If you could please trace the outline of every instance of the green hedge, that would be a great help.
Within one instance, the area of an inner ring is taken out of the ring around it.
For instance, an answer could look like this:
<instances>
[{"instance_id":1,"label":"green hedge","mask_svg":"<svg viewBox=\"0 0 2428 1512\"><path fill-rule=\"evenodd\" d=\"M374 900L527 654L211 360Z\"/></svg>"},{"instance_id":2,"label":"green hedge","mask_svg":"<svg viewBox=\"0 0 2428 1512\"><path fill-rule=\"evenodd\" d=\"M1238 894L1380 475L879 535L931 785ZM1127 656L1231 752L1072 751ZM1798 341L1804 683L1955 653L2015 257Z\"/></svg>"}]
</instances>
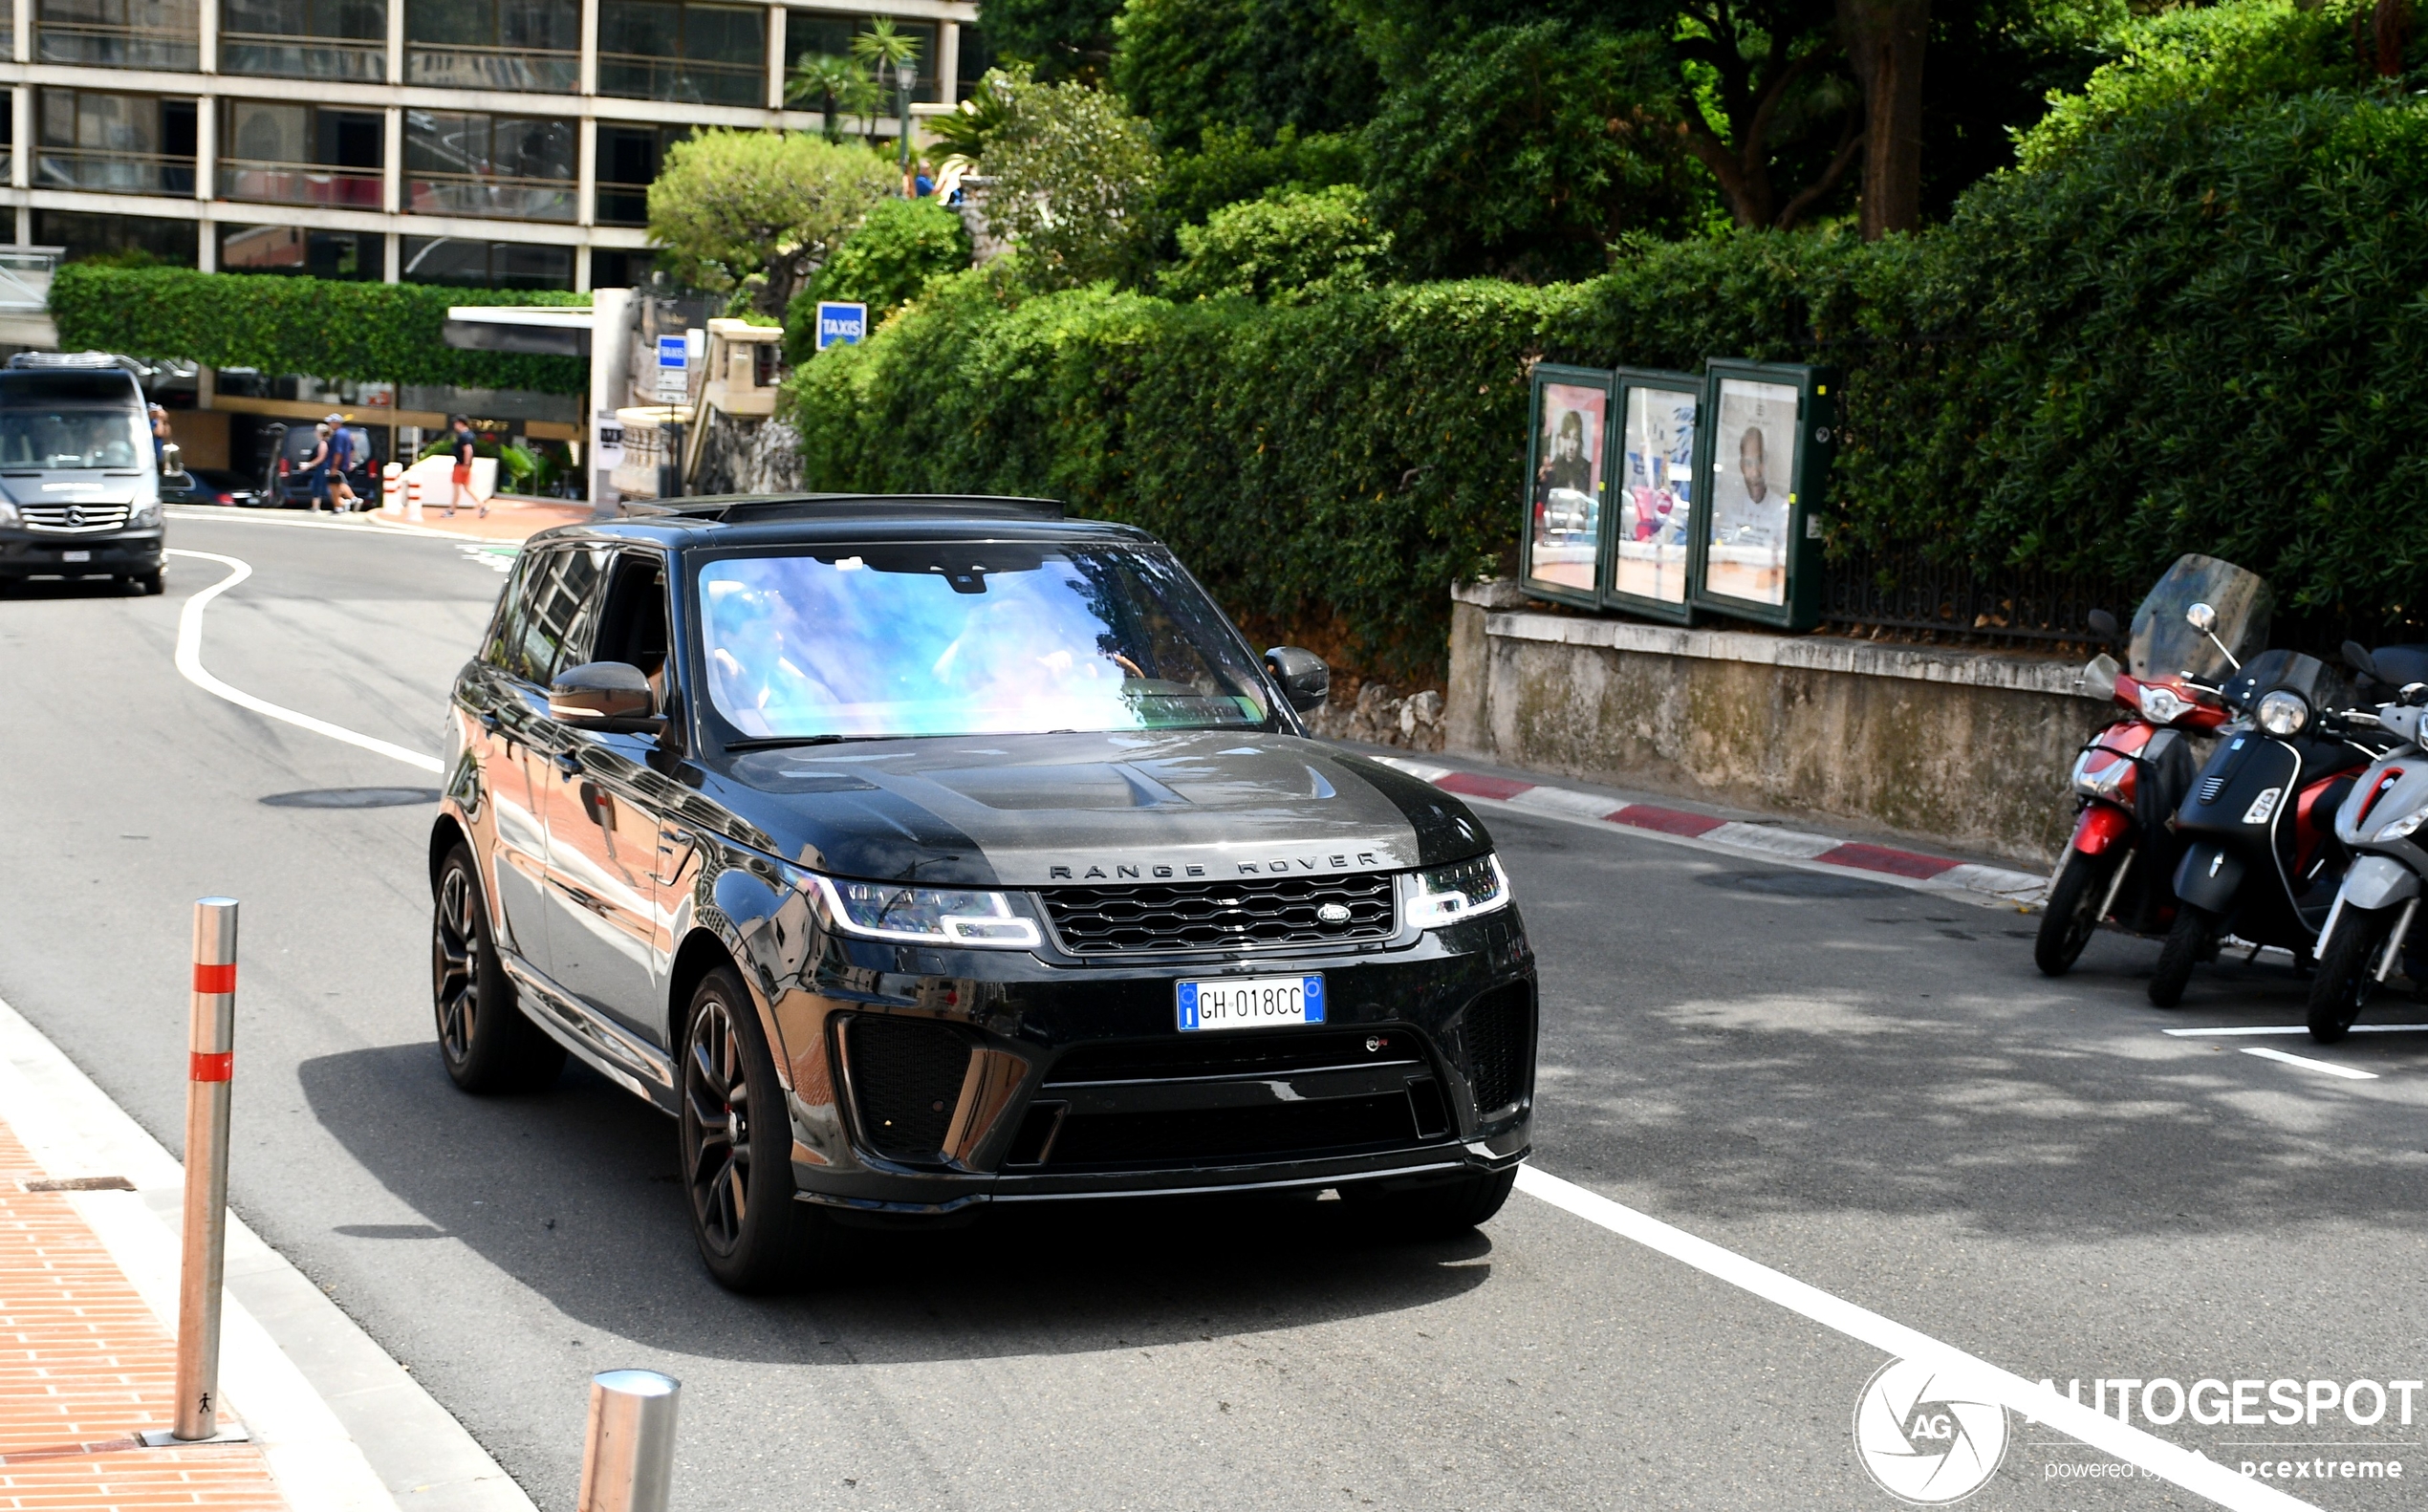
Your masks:
<instances>
[{"instance_id":1,"label":"green hedge","mask_svg":"<svg viewBox=\"0 0 2428 1512\"><path fill-rule=\"evenodd\" d=\"M474 291L435 286L323 280L301 276L205 273L180 269L121 269L71 263L57 270L49 303L64 349L112 351L147 358L184 358L216 367L245 367L274 375L300 374L334 380L384 381L574 394L587 392L586 363L576 358L460 351L444 345L442 333L449 306L460 304L588 305L588 295L554 292Z\"/></svg>"},{"instance_id":2,"label":"green hedge","mask_svg":"<svg viewBox=\"0 0 2428 1512\"><path fill-rule=\"evenodd\" d=\"M1404 286L1273 309L1236 299L1182 304L1098 290L1023 298L1016 273L990 270L942 285L865 344L824 354L795 376L790 399L813 486L1041 492L1158 531L1250 621L1307 629L1363 664L1409 678L1439 675L1448 583L1504 560L1519 525L1527 367L1533 359L1686 368L1722 355L1831 362L1843 372L1846 406L1830 549L1915 546L1951 564L2042 567L2142 581L2181 550L2215 551L2269 575L2299 611L2364 625L2405 619L2428 600L2428 449L2416 440L2428 394L2428 102L2324 90L2288 100L2164 106L2102 125L2045 171L2003 173L1969 193L1946 227L1882 244L1760 233L1638 248L1603 278L1544 289L1488 282Z\"/></svg>"}]
</instances>

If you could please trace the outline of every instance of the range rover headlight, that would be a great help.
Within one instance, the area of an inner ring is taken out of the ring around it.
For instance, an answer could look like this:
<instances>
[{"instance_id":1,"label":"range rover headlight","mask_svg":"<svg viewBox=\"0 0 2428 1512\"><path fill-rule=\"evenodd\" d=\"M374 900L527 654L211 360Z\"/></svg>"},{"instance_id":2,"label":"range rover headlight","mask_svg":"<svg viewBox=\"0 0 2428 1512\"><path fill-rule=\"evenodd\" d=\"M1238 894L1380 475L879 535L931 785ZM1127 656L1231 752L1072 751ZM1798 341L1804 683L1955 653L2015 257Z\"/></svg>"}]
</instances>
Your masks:
<instances>
[{"instance_id":1,"label":"range rover headlight","mask_svg":"<svg viewBox=\"0 0 2428 1512\"><path fill-rule=\"evenodd\" d=\"M2268 693L2260 700L2256 712L2257 723L2267 732L2278 737L2291 737L2301 732L2310 721L2310 710L2306 701L2291 691L2281 689Z\"/></svg>"},{"instance_id":2,"label":"range rover headlight","mask_svg":"<svg viewBox=\"0 0 2428 1512\"><path fill-rule=\"evenodd\" d=\"M1437 928L1506 906L1510 898L1509 883L1495 854L1488 854L1415 874L1409 907L1410 922L1419 929Z\"/></svg>"},{"instance_id":3,"label":"range rover headlight","mask_svg":"<svg viewBox=\"0 0 2428 1512\"><path fill-rule=\"evenodd\" d=\"M1007 894L991 891L942 889L811 876L828 920L846 933L866 938L937 945L1025 949L1037 947L1042 940L1036 921L1013 913Z\"/></svg>"}]
</instances>

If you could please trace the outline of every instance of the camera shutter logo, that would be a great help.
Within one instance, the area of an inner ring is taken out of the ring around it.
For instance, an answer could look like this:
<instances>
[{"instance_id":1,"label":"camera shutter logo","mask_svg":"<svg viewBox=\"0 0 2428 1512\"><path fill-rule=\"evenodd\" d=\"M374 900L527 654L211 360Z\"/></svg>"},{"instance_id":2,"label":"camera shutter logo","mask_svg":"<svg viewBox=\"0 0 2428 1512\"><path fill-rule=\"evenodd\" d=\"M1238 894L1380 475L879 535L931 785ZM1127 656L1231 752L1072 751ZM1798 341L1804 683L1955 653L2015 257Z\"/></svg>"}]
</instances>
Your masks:
<instances>
[{"instance_id":1,"label":"camera shutter logo","mask_svg":"<svg viewBox=\"0 0 2428 1512\"><path fill-rule=\"evenodd\" d=\"M1902 1501L1920 1505L1949 1504L1967 1497L1988 1481L2004 1459L2009 1438L2006 1410L1959 1375L1920 1362L1897 1360L1875 1372L1859 1396L1854 1419L1854 1437L1863 1468L1883 1490Z\"/></svg>"}]
</instances>

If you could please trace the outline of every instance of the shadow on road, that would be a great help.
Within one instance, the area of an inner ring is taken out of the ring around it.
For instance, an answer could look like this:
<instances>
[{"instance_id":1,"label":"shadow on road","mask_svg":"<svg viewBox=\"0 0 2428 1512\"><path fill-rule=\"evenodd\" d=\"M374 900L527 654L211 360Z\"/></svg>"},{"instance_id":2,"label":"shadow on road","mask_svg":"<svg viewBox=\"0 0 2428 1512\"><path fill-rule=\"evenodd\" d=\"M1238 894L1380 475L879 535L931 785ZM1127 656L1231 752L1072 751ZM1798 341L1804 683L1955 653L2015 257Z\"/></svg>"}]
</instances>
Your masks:
<instances>
[{"instance_id":1,"label":"shadow on road","mask_svg":"<svg viewBox=\"0 0 2428 1512\"><path fill-rule=\"evenodd\" d=\"M315 1118L426 1223L343 1224L336 1232L351 1240L408 1243L457 1240L587 1326L680 1353L752 1361L853 1364L1071 1353L1167 1345L1427 1307L1486 1282L1490 1242L1480 1233L1441 1243L1393 1244L1363 1231L1358 1212L1342 1203L1215 1199L1008 1207L961 1229L908 1233L837 1230L832 1275L794 1297L751 1300L721 1292L698 1264L676 1175L673 1122L576 1066L544 1095L471 1098L448 1084L429 1045L373 1048L302 1062L297 1073Z\"/></svg>"}]
</instances>

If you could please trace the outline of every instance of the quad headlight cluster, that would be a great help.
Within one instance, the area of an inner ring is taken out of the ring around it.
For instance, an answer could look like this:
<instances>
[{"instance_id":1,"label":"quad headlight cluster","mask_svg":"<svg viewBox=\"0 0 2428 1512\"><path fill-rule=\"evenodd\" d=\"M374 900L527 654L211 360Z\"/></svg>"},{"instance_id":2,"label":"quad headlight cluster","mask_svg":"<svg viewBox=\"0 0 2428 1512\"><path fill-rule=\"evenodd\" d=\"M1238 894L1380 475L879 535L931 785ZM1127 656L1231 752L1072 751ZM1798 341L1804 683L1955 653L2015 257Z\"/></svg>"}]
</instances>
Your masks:
<instances>
[{"instance_id":1,"label":"quad headlight cluster","mask_svg":"<svg viewBox=\"0 0 2428 1512\"><path fill-rule=\"evenodd\" d=\"M1507 906L1510 897L1509 884L1496 854L1488 854L1417 873L1408 906L1411 924L1420 929L1437 928Z\"/></svg>"},{"instance_id":2,"label":"quad headlight cluster","mask_svg":"<svg viewBox=\"0 0 2428 1512\"><path fill-rule=\"evenodd\" d=\"M829 922L846 934L894 941L987 948L1032 949L1042 942L1036 920L1014 913L1007 894L991 891L933 888L836 879L812 875L809 879Z\"/></svg>"}]
</instances>

